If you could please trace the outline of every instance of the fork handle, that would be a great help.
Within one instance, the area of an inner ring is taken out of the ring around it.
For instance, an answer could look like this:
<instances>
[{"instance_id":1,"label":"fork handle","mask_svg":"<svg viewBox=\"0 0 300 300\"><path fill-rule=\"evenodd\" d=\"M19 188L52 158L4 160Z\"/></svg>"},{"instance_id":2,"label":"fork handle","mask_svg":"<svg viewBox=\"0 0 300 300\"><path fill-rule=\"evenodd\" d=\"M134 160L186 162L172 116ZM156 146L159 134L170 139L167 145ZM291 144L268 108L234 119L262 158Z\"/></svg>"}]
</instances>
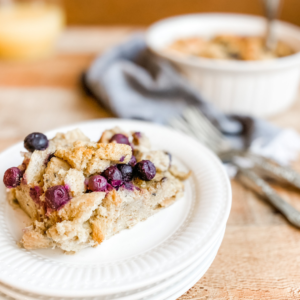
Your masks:
<instances>
[{"instance_id":1,"label":"fork handle","mask_svg":"<svg viewBox=\"0 0 300 300\"><path fill-rule=\"evenodd\" d=\"M265 45L267 49L272 50L275 48L276 44L276 34L274 31L273 21L278 17L281 4L281 0L263 0L263 2L265 10L265 15L267 19L266 38Z\"/></svg>"},{"instance_id":2,"label":"fork handle","mask_svg":"<svg viewBox=\"0 0 300 300\"><path fill-rule=\"evenodd\" d=\"M277 165L271 162L267 159L263 157L261 157L257 155L250 154L250 157L253 162L254 160L255 166L255 170L257 170L268 177L273 178L278 181L282 181L286 183L290 184L299 189L300 189L300 175L298 172L287 166L283 166Z\"/></svg>"},{"instance_id":3,"label":"fork handle","mask_svg":"<svg viewBox=\"0 0 300 300\"><path fill-rule=\"evenodd\" d=\"M264 196L268 202L284 215L289 222L296 227L300 228L300 212L288 203L282 198L281 198L279 194L274 191L268 183L259 177L255 172L250 169L246 169L237 165L239 172L237 178L245 185L249 188L254 190Z\"/></svg>"},{"instance_id":4,"label":"fork handle","mask_svg":"<svg viewBox=\"0 0 300 300\"><path fill-rule=\"evenodd\" d=\"M261 175L265 177L271 178L281 182L287 183L299 189L300 189L300 173L287 166L282 166L278 164L274 161L268 158L253 153L248 151L242 150L231 150L224 152L220 153L219 156L222 161L232 161L232 158L236 156L240 156L248 158L254 163L254 168L255 172L257 172Z\"/></svg>"}]
</instances>

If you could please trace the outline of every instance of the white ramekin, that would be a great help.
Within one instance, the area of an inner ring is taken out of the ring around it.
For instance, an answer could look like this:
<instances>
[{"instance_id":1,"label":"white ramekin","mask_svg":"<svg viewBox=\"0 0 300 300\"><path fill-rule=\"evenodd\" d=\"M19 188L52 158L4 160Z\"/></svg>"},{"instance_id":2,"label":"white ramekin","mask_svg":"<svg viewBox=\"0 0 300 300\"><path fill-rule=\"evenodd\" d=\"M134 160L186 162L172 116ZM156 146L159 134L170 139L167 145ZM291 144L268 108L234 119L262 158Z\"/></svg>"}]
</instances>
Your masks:
<instances>
[{"instance_id":1,"label":"white ramekin","mask_svg":"<svg viewBox=\"0 0 300 300\"><path fill-rule=\"evenodd\" d=\"M207 37L223 33L231 33L241 35L264 35L265 23L264 18L249 15L208 13L209 14L195 14L179 16L165 19L154 24L147 31L146 38L148 47L155 53L173 63L193 84L202 94L204 98L226 112L247 114L255 116L268 116L276 114L289 107L295 99L300 75L300 52L287 57L266 61L236 61L216 60L204 58L179 56L167 52L165 48L176 39L191 36ZM293 47L296 51L300 51L300 28L293 25L278 21L275 26L279 39Z\"/></svg>"}]
</instances>

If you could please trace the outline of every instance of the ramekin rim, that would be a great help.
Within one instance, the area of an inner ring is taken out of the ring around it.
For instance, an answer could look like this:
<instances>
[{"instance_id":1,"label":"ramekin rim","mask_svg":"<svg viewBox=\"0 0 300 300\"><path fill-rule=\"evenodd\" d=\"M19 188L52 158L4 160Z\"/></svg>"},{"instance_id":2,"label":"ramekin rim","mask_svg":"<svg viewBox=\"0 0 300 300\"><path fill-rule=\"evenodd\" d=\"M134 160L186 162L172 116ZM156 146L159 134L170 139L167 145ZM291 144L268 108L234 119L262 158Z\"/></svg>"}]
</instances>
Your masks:
<instances>
[{"instance_id":1,"label":"ramekin rim","mask_svg":"<svg viewBox=\"0 0 300 300\"><path fill-rule=\"evenodd\" d=\"M154 27L156 27L167 21L191 17L195 17L199 16L204 17L216 16L231 17L246 17L249 19L264 20L264 18L259 16L249 14L229 13L194 13L190 14L186 14L169 17L158 21L149 26L145 34L145 38L147 46L151 51L159 56L174 62L195 68L201 68L213 70L232 71L244 72L265 71L287 68L294 66L300 65L300 51L288 56L266 61L245 61L225 60L221 60L198 57L188 57L173 55L155 48L151 45L149 36ZM299 40L300 38L300 27L290 23L282 21L276 21L281 25L293 28L299 31Z\"/></svg>"}]
</instances>

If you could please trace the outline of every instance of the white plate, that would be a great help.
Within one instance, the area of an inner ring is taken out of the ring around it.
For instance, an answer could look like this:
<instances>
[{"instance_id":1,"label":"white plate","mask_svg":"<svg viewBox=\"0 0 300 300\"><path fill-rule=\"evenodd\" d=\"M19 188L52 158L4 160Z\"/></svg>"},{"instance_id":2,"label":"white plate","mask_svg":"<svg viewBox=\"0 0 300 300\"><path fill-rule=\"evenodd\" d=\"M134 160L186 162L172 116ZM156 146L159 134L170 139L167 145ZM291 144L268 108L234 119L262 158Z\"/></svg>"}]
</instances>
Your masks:
<instances>
[{"instance_id":1,"label":"white plate","mask_svg":"<svg viewBox=\"0 0 300 300\"><path fill-rule=\"evenodd\" d=\"M160 298L155 298L155 300L175 300L177 299L185 293L197 283L207 271L213 262L215 257L213 257L210 262L207 262L205 266L201 269L194 272L188 276L179 284L175 286L173 286L173 290L171 287L168 291L165 291L161 296L160 294ZM153 298L151 299L146 299L149 300L154 300Z\"/></svg>"},{"instance_id":2,"label":"white plate","mask_svg":"<svg viewBox=\"0 0 300 300\"><path fill-rule=\"evenodd\" d=\"M217 254L218 250L217 248L202 265L196 268L189 274L184 278L178 282L161 291L156 294L151 296L152 297L143 298L143 300L175 300L182 295L197 283L206 272L209 268L213 262Z\"/></svg>"},{"instance_id":3,"label":"white plate","mask_svg":"<svg viewBox=\"0 0 300 300\"><path fill-rule=\"evenodd\" d=\"M97 140L104 129L119 126L125 130L132 130L145 132L149 137L154 147L171 152L181 166L192 171L193 175L185 184L186 189L185 196L173 205L134 227L130 230L126 230L106 241L98 248L86 249L73 256L64 256L59 249L53 250L48 249L31 251L19 248L16 244L21 235L23 213L12 210L5 200L5 190L2 184L0 188L0 281L6 284L25 291L48 296L85 297L112 294L141 288L169 277L185 268L202 255L208 249L215 238L224 227L228 218L231 204L231 191L229 181L219 160L206 148L193 139L167 128L149 123L137 121L111 119L107 120L97 120L57 129L48 133L48 137L52 137L58 131L64 132L78 127L93 140ZM6 169L12 166L17 166L21 161L19 153L23 148L21 142L5 151L0 156L0 178Z\"/></svg>"},{"instance_id":4,"label":"white plate","mask_svg":"<svg viewBox=\"0 0 300 300\"><path fill-rule=\"evenodd\" d=\"M76 298L74 299L83 300L131 300L148 299L144 297L153 297L153 295L159 295L160 292L165 292L172 288L183 280L190 276L190 274L197 270L200 272L201 270L206 268L208 262L210 262L216 255L223 239L225 227L221 234L209 250L205 254L201 259L196 261L190 266L186 268L182 271L175 275L149 289L146 288L139 292L135 293L131 293L124 297L120 294L94 297ZM1 297L1 292L8 296L12 297L18 300L51 300L55 299L64 300L70 300L70 298L57 298L37 295L30 293L23 292L0 283L0 295Z\"/></svg>"}]
</instances>

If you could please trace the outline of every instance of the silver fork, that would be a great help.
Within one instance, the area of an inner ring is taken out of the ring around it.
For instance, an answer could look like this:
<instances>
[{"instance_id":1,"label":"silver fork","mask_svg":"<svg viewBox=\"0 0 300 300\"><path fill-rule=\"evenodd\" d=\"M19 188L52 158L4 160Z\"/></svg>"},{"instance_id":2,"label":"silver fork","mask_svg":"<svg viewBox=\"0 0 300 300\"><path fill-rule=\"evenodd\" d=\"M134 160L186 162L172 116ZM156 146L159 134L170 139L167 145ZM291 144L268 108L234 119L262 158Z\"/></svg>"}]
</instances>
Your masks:
<instances>
[{"instance_id":1,"label":"silver fork","mask_svg":"<svg viewBox=\"0 0 300 300\"><path fill-rule=\"evenodd\" d=\"M263 0L264 8L265 12L265 16L267 20L266 37L265 42L266 48L272 51L276 46L277 41L276 34L274 28L274 22L278 17L282 2L281 0Z\"/></svg>"},{"instance_id":2,"label":"silver fork","mask_svg":"<svg viewBox=\"0 0 300 300\"><path fill-rule=\"evenodd\" d=\"M289 167L277 165L274 161L247 151L233 149L228 141L224 137L220 131L205 117L201 111L194 107L190 107L183 112L183 118L177 118L170 121L173 126L184 131L184 132L197 138L218 154L218 155L223 161L236 156L243 156L249 158L255 165L255 169L263 176L272 178L285 183L292 185L300 190L300 174Z\"/></svg>"},{"instance_id":3,"label":"silver fork","mask_svg":"<svg viewBox=\"0 0 300 300\"><path fill-rule=\"evenodd\" d=\"M256 166L258 171L263 172L271 177L279 179L300 188L300 175L296 172L289 168L279 166L268 160L260 156L244 151L233 150L230 144L222 134L197 108L189 107L183 112L182 117L174 118L169 121L169 124L174 128L194 137L204 144L219 156L222 161L229 161L238 168L238 178L242 183L256 192L264 196L268 201L272 205L285 216L288 221L296 227L300 228L300 212L280 197L271 186L256 173L253 168L246 168L242 166L239 157L246 157Z\"/></svg>"}]
</instances>

